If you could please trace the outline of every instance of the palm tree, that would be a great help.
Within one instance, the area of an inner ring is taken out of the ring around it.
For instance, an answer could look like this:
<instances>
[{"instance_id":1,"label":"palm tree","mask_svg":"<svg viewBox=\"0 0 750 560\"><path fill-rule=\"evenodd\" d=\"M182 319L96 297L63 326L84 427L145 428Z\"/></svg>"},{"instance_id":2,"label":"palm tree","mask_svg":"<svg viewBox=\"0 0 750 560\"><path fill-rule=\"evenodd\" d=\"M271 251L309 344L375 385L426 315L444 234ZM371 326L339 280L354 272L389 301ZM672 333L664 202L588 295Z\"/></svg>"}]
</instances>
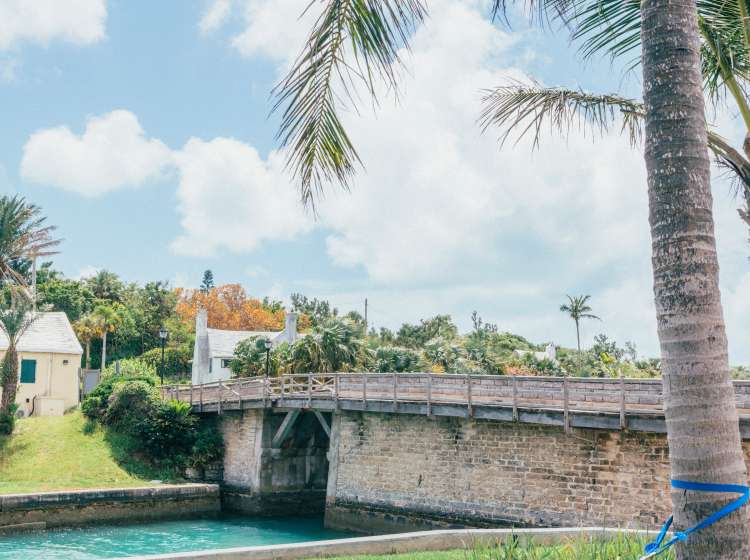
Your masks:
<instances>
[{"instance_id":1,"label":"palm tree","mask_svg":"<svg viewBox=\"0 0 750 560\"><path fill-rule=\"evenodd\" d=\"M86 314L73 324L73 325L77 338L85 345L85 365L86 369L90 369L90 345L93 340L103 335L101 325L97 319L93 314Z\"/></svg>"},{"instance_id":2,"label":"palm tree","mask_svg":"<svg viewBox=\"0 0 750 560\"><path fill-rule=\"evenodd\" d=\"M26 202L24 198L17 195L11 197L6 195L0 198L0 285L15 285L26 286L28 282L27 276L33 260L38 257L56 254L53 250L61 241L52 237L55 226L45 225L46 218L41 215L41 209L37 206Z\"/></svg>"},{"instance_id":3,"label":"palm tree","mask_svg":"<svg viewBox=\"0 0 750 560\"><path fill-rule=\"evenodd\" d=\"M592 309L588 304L591 295L585 295L572 297L567 295L569 302L560 306L560 311L568 314L574 320L576 328L577 344L577 348L579 352L581 351L580 334L580 321L583 319L594 319L601 320L599 317L591 313Z\"/></svg>"},{"instance_id":4,"label":"palm tree","mask_svg":"<svg viewBox=\"0 0 750 560\"><path fill-rule=\"evenodd\" d=\"M354 325L349 321L336 318L327 319L322 325L314 327L313 332L303 337L294 343L290 350L290 369L295 372L335 372L352 367L363 360L365 349L363 341L356 338Z\"/></svg>"},{"instance_id":5,"label":"palm tree","mask_svg":"<svg viewBox=\"0 0 750 560\"><path fill-rule=\"evenodd\" d=\"M714 105L722 105L728 97L734 103L745 127L745 140L742 147L735 148L714 130L708 130L708 145L718 164L729 172L737 192L744 193L744 207L738 210L740 216L750 228L750 96L747 91L750 74L750 28L747 0L701 0L697 5L698 28L701 42L700 51L704 91ZM546 88L534 83L512 83L485 91L481 121L484 128L501 127L500 141L505 142L514 131L519 139L526 134L533 134L534 146L538 145L545 124L565 135L573 128L585 127L596 133L606 132L620 118L623 131L634 145L640 144L645 111L642 102L615 94L595 94L558 87ZM555 5L555 15L569 27L572 40L582 40L580 51L585 59L604 52L614 58L630 54L641 46L641 0L552 0ZM630 69L638 64L634 60Z\"/></svg>"},{"instance_id":6,"label":"palm tree","mask_svg":"<svg viewBox=\"0 0 750 560\"><path fill-rule=\"evenodd\" d=\"M92 312L93 319L102 339L101 362L100 367L102 372L106 366L107 338L109 332L114 332L120 326L123 320L122 313L117 305L99 304Z\"/></svg>"},{"instance_id":7,"label":"palm tree","mask_svg":"<svg viewBox=\"0 0 750 560\"><path fill-rule=\"evenodd\" d=\"M747 479L728 363L726 339L719 291L710 188L710 167L701 71L709 60L699 40L695 0L545 0L532 4L559 17L570 6L588 5L599 11L604 30L627 37L612 45L613 52L626 50L641 38L644 92L645 144L653 254L655 298L664 377L665 412L673 477L692 481L745 484ZM363 80L374 97L378 79L395 89L399 47L409 44L410 32L425 18L426 8L420 0L328 0L299 58L277 89L277 108L283 110L279 138L288 149L289 166L300 181L302 200L311 205L327 181L336 181L347 188L360 160L338 116L334 87L342 83L346 94L347 80ZM714 54L714 72L719 88L734 89L725 66L741 77L750 42L750 24L746 0L700 0L701 7L711 7L716 19L703 18L723 41ZM696 532L677 548L680 559L737 559L750 557L750 525L747 508L742 508L728 518ZM728 501L719 494L673 492L673 507L678 530L693 525ZM745 173L747 160L724 159L732 169ZM508 3L504 0L492 0L493 14L501 13ZM611 17L626 4L631 19ZM742 35L734 51L726 46L737 31ZM591 110L608 111L601 103ZM606 117L593 118L595 123L607 122Z\"/></svg>"},{"instance_id":8,"label":"palm tree","mask_svg":"<svg viewBox=\"0 0 750 560\"><path fill-rule=\"evenodd\" d=\"M2 363L2 396L0 400L0 414L9 414L12 406L15 401L18 385L18 371L19 363L17 349L18 341L36 319L36 314L32 312L32 307L29 301L23 297L15 298L13 305L0 309L0 329L7 339L8 345Z\"/></svg>"}]
</instances>

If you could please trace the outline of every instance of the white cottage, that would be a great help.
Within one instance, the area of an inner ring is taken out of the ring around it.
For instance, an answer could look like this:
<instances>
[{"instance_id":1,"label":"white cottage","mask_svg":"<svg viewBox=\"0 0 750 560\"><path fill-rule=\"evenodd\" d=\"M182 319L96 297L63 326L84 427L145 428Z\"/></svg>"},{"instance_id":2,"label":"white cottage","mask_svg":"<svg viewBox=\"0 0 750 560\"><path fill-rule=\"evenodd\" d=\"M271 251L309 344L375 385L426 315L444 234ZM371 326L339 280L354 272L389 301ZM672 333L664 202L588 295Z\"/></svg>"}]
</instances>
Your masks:
<instances>
[{"instance_id":1,"label":"white cottage","mask_svg":"<svg viewBox=\"0 0 750 560\"><path fill-rule=\"evenodd\" d=\"M19 339L17 345L19 364L19 384L16 401L19 406L19 416L53 416L62 415L65 410L76 406L79 402L79 370L81 362L82 348L65 313L61 312L40 312L30 327ZM8 349L8 339L0 329L0 359Z\"/></svg>"},{"instance_id":2,"label":"white cottage","mask_svg":"<svg viewBox=\"0 0 750 560\"><path fill-rule=\"evenodd\" d=\"M283 342L293 343L298 338L297 327L297 313L286 312L284 331L240 331L226 330L207 328L207 312L200 309L196 316L196 333L193 359L192 364L192 384L199 384L208 383L230 379L232 375L229 364L233 358L235 349L240 342L252 337L257 337L270 339L274 347Z\"/></svg>"}]
</instances>

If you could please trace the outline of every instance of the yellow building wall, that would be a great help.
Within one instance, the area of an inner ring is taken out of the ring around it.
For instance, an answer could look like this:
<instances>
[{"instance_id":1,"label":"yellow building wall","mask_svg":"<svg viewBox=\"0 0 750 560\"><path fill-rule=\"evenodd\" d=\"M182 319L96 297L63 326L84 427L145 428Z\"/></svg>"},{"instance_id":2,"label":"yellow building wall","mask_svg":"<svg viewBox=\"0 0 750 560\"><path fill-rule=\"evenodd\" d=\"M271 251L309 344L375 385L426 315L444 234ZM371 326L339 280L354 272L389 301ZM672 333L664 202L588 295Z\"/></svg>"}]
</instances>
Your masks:
<instances>
[{"instance_id":1,"label":"yellow building wall","mask_svg":"<svg viewBox=\"0 0 750 560\"><path fill-rule=\"evenodd\" d=\"M34 397L57 399L63 400L63 409L66 410L79 404L79 370L81 355L67 354L19 352L19 379L21 370L20 361L25 359L36 360L36 370L35 383L19 383L16 401L20 408L30 413L32 409ZM38 415L41 411L57 410L58 406L41 406L38 398L33 414ZM0 360L4 356L4 352L0 352Z\"/></svg>"}]
</instances>

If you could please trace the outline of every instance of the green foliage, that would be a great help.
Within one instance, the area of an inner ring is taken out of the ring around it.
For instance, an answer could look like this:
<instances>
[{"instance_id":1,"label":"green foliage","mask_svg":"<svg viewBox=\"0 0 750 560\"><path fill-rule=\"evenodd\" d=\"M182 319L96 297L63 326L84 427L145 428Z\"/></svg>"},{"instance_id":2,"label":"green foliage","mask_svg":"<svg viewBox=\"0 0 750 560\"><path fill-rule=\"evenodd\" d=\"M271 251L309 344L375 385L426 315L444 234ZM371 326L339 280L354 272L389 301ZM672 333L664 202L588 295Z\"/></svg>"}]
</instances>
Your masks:
<instances>
[{"instance_id":1,"label":"green foliage","mask_svg":"<svg viewBox=\"0 0 750 560\"><path fill-rule=\"evenodd\" d=\"M266 369L266 356L265 339L261 337L251 337L240 342L235 349L234 357L230 364L231 371L236 375L242 377L247 377L265 375ZM277 348L273 348L269 356L269 375L277 375L284 365L282 358L284 351Z\"/></svg>"},{"instance_id":2,"label":"green foliage","mask_svg":"<svg viewBox=\"0 0 750 560\"><path fill-rule=\"evenodd\" d=\"M224 442L215 417L210 417L202 420L198 428L196 435L190 454L189 465L195 467L204 467L209 464L221 459L224 453Z\"/></svg>"},{"instance_id":3,"label":"green foliage","mask_svg":"<svg viewBox=\"0 0 750 560\"><path fill-rule=\"evenodd\" d=\"M128 358L109 363L103 373L103 378L113 377L117 376L117 368L119 362L119 377L132 378L147 377L156 385L158 378L158 371L156 366L151 363L150 359L146 359L145 355L134 358Z\"/></svg>"},{"instance_id":4,"label":"green foliage","mask_svg":"<svg viewBox=\"0 0 750 560\"><path fill-rule=\"evenodd\" d=\"M77 321L92 310L95 304L95 297L92 291L87 288L85 284L80 282L61 278L52 278L43 282L38 281L38 299L40 306L50 306L52 310L65 312L71 322Z\"/></svg>"},{"instance_id":5,"label":"green foliage","mask_svg":"<svg viewBox=\"0 0 750 560\"><path fill-rule=\"evenodd\" d=\"M150 458L156 461L167 461L176 465L183 465L189 457L197 436L198 417L190 413L191 408L189 403L174 400L149 402L147 409L132 425L137 428L142 450L148 454Z\"/></svg>"},{"instance_id":6,"label":"green foliage","mask_svg":"<svg viewBox=\"0 0 750 560\"><path fill-rule=\"evenodd\" d=\"M111 395L108 400L107 407L102 419L103 423L125 433L138 433L141 422L151 414L159 401L158 392L154 386L144 381L138 380L130 380L114 385Z\"/></svg>"},{"instance_id":7,"label":"green foliage","mask_svg":"<svg viewBox=\"0 0 750 560\"><path fill-rule=\"evenodd\" d=\"M164 353L165 367L165 378L183 376L190 373L191 369L192 351L188 345L182 345L177 347L167 346ZM144 364L157 375L161 366L161 348L153 348L137 358L140 362Z\"/></svg>"},{"instance_id":8,"label":"green foliage","mask_svg":"<svg viewBox=\"0 0 750 560\"><path fill-rule=\"evenodd\" d=\"M393 346L381 346L375 350L372 370L378 372L417 372L426 370L426 365L419 352L412 349Z\"/></svg>"},{"instance_id":9,"label":"green foliage","mask_svg":"<svg viewBox=\"0 0 750 560\"><path fill-rule=\"evenodd\" d=\"M8 412L0 412L0 435L8 435L12 434L15 426L16 420L16 416L15 416L18 406L16 403L12 403L10 407Z\"/></svg>"},{"instance_id":10,"label":"green foliage","mask_svg":"<svg viewBox=\"0 0 750 560\"><path fill-rule=\"evenodd\" d=\"M291 294L292 311L303 314L309 317L313 326L317 326L321 324L325 321L338 315L338 310L330 305L328 301L315 298L310 298L298 293Z\"/></svg>"},{"instance_id":11,"label":"green foliage","mask_svg":"<svg viewBox=\"0 0 750 560\"><path fill-rule=\"evenodd\" d=\"M289 351L288 369L294 373L317 372L329 372L350 371L358 365L363 365L367 359L367 350L363 340L356 337L355 327L350 321L332 318L313 328L313 333L304 336L294 342Z\"/></svg>"},{"instance_id":12,"label":"green foliage","mask_svg":"<svg viewBox=\"0 0 750 560\"><path fill-rule=\"evenodd\" d=\"M122 373L118 376L110 374L106 371L97 387L82 400L81 407L82 412L88 420L103 422L109 405L109 400L113 393L117 385L131 381L140 381L155 387L157 384L157 379L152 375L145 375L140 371L134 374L130 374Z\"/></svg>"},{"instance_id":13,"label":"green foliage","mask_svg":"<svg viewBox=\"0 0 750 560\"><path fill-rule=\"evenodd\" d=\"M450 315L438 315L429 319L425 319L421 320L419 325L403 324L397 333L396 338L396 344L400 346L411 348L419 348L425 346L428 341L435 338L440 338L448 340L455 338L458 334L458 330L456 326L452 321Z\"/></svg>"},{"instance_id":14,"label":"green foliage","mask_svg":"<svg viewBox=\"0 0 750 560\"><path fill-rule=\"evenodd\" d=\"M93 293L97 300L108 302L121 302L125 288L124 284L115 273L106 270L102 270L97 272L94 276L84 279L84 285Z\"/></svg>"}]
</instances>

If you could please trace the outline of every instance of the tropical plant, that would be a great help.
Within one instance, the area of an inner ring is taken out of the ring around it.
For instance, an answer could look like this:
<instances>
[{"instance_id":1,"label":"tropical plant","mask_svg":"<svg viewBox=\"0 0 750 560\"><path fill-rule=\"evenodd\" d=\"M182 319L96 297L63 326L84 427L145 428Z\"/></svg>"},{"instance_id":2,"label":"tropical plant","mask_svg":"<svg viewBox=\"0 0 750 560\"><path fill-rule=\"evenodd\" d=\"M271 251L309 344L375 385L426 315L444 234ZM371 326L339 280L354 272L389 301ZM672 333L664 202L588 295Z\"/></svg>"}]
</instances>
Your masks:
<instances>
[{"instance_id":1,"label":"tropical plant","mask_svg":"<svg viewBox=\"0 0 750 560\"><path fill-rule=\"evenodd\" d=\"M19 380L19 361L17 349L17 345L20 339L36 320L37 316L32 310L32 304L24 297L17 297L11 306L0 308L0 329L7 339L7 348L2 363L2 395L0 399L0 413L8 414L15 401Z\"/></svg>"},{"instance_id":2,"label":"tropical plant","mask_svg":"<svg viewBox=\"0 0 750 560\"><path fill-rule=\"evenodd\" d=\"M115 273L105 270L99 270L94 276L85 279L84 283L87 287L95 296L98 300L105 300L109 302L117 302L121 301L125 287L123 283Z\"/></svg>"},{"instance_id":3,"label":"tropical plant","mask_svg":"<svg viewBox=\"0 0 750 560\"><path fill-rule=\"evenodd\" d=\"M745 127L745 142L741 148L735 148L714 130L708 130L708 145L718 164L730 173L737 191L744 194L745 207L739 209L739 216L750 226L750 98L747 87L750 76L750 30L746 0L702 0L697 3L697 16L704 92L716 108L729 98L733 101ZM541 131L547 125L564 135L572 129L583 127L595 132L605 132L621 118L621 128L628 136L632 144L640 144L645 112L642 102L615 94L593 94L582 91L556 87L547 88L534 82L506 84L486 91L481 121L485 129L491 126L501 128L501 141L505 141L515 131L519 137L528 133L533 135L534 145L538 145ZM641 13L639 0L554 0L554 15L569 27L572 39L581 41L580 53L586 59L605 52L613 58L634 54L641 46ZM634 68L639 63L636 56L628 68Z\"/></svg>"},{"instance_id":4,"label":"tropical plant","mask_svg":"<svg viewBox=\"0 0 750 560\"><path fill-rule=\"evenodd\" d=\"M414 372L423 371L426 365L419 352L413 349L393 346L382 346L375 349L374 358L373 371L385 373L386 372Z\"/></svg>"},{"instance_id":5,"label":"tropical plant","mask_svg":"<svg viewBox=\"0 0 750 560\"><path fill-rule=\"evenodd\" d=\"M747 484L747 476L727 358L727 345L719 292L710 187L710 167L702 85L705 76L713 77L719 91L735 89L731 77L744 73L750 35L746 0L700 0L701 9L711 8L701 19L712 26L712 36L701 51L696 4L693 0L591 0L592 12L604 25L591 28L620 37L607 48L619 53L637 45L640 31L644 80L645 158L647 167L656 308L665 388L665 410L673 477L701 482ZM279 138L288 149L289 167L300 182L302 200L311 206L326 182L335 181L347 188L360 160L338 116L335 89L362 80L374 98L379 80L391 90L397 89L395 66L400 63L398 49L409 44L410 32L425 18L426 8L420 0L339 0L327 2L299 58L277 89L277 106L282 112ZM741 508L727 519L702 529L677 546L679 558L746 558L750 556L750 525L747 508ZM672 492L676 528L681 531L727 503L721 494ZM553 0L529 5L540 9L540 16L565 14L566 6L581 6L576 0ZM735 172L745 173L747 161L727 157L722 160ZM505 12L507 1L492 0L493 14ZM713 73L700 73L709 67L708 51L714 51ZM593 49L601 44L601 37L590 44ZM740 153L728 146L725 155ZM610 111L598 103L594 111Z\"/></svg>"},{"instance_id":6,"label":"tropical plant","mask_svg":"<svg viewBox=\"0 0 750 560\"><path fill-rule=\"evenodd\" d=\"M28 285L27 275L32 261L38 257L55 254L54 249L61 241L52 237L55 227L45 224L46 218L41 215L41 210L38 206L26 202L24 197L3 195L0 199L0 285L19 285L24 286Z\"/></svg>"},{"instance_id":7,"label":"tropical plant","mask_svg":"<svg viewBox=\"0 0 750 560\"><path fill-rule=\"evenodd\" d=\"M591 313L592 309L588 304L591 295L585 295L572 297L567 295L569 302L560 306L560 311L568 314L574 320L576 328L577 344L577 348L579 352L581 351L580 334L580 321L583 319L594 319L601 320L599 317Z\"/></svg>"},{"instance_id":8,"label":"tropical plant","mask_svg":"<svg viewBox=\"0 0 750 560\"><path fill-rule=\"evenodd\" d=\"M85 366L88 370L91 366L90 351L91 343L93 340L102 336L101 325L95 316L91 314L87 314L73 323L74 330L79 341L84 345L85 351Z\"/></svg>"},{"instance_id":9,"label":"tropical plant","mask_svg":"<svg viewBox=\"0 0 750 560\"><path fill-rule=\"evenodd\" d=\"M362 340L356 338L354 326L348 321L334 318L325 321L320 325L313 328L313 332L302 337L293 343L289 351L289 368L293 373L310 372L334 372L351 370L355 366L365 361L367 350Z\"/></svg>"},{"instance_id":10,"label":"tropical plant","mask_svg":"<svg viewBox=\"0 0 750 560\"><path fill-rule=\"evenodd\" d=\"M200 288L201 292L206 295L214 288L214 279L213 274L211 270L205 270L203 276Z\"/></svg>"},{"instance_id":11,"label":"tropical plant","mask_svg":"<svg viewBox=\"0 0 750 560\"><path fill-rule=\"evenodd\" d=\"M111 305L105 303L97 305L92 314L92 315L101 336L102 343L100 369L106 368L107 342L108 333L115 332L122 323L124 318L124 312L123 307L115 303Z\"/></svg>"}]
</instances>

